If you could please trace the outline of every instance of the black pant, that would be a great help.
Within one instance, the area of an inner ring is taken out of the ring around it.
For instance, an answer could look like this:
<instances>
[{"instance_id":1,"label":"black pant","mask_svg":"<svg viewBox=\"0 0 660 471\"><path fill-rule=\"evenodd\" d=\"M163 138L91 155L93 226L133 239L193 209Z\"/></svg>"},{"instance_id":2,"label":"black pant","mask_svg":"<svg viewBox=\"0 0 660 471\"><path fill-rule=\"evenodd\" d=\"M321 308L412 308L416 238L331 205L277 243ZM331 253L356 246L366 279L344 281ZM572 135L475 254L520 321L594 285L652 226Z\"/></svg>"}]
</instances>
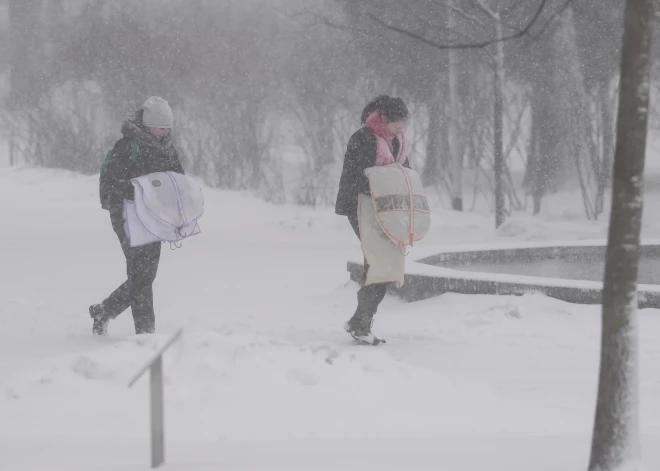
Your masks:
<instances>
[{"instance_id":1,"label":"black pant","mask_svg":"<svg viewBox=\"0 0 660 471\"><path fill-rule=\"evenodd\" d=\"M111 318L115 318L130 306L133 316L136 333L152 333L155 329L155 321L152 286L157 273L162 243L158 242L137 247L131 247L124 229L123 213L119 212L110 212L112 226L120 242L122 250L126 259L127 269L127 280L114 291L103 303L104 310L109 313Z\"/></svg>"},{"instance_id":2,"label":"black pant","mask_svg":"<svg viewBox=\"0 0 660 471\"><path fill-rule=\"evenodd\" d=\"M358 305L353 317L357 321L368 322L370 323L377 311L379 305L386 295L388 283L381 283L361 287L357 294ZM348 216L349 221L357 237L360 238L359 223L357 214ZM362 285L366 281L366 277L369 266L365 257L364 262L364 272Z\"/></svg>"}]
</instances>

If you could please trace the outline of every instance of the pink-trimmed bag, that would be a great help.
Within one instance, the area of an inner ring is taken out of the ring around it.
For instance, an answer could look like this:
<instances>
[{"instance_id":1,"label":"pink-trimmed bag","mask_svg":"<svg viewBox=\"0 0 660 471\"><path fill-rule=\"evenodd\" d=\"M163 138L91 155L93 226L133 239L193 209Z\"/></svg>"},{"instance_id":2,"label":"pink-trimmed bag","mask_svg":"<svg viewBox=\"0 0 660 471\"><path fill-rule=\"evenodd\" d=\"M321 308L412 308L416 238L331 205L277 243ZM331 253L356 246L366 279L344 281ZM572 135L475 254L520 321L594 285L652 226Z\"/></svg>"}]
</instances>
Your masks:
<instances>
[{"instance_id":1,"label":"pink-trimmed bag","mask_svg":"<svg viewBox=\"0 0 660 471\"><path fill-rule=\"evenodd\" d=\"M364 173L369 180L371 195L379 224L387 236L399 247L412 246L423 238L429 230L431 221L430 210L419 175L413 170L396 163L388 165L367 168Z\"/></svg>"}]
</instances>

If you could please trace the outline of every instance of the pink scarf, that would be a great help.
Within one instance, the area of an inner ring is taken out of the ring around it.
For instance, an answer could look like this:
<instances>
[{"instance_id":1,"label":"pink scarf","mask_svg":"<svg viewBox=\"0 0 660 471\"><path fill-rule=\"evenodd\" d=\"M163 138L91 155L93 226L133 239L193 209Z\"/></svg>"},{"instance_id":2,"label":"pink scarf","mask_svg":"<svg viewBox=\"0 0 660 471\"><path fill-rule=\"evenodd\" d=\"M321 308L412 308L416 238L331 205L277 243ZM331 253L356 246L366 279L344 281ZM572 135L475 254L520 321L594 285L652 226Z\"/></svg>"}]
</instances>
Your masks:
<instances>
[{"instance_id":1,"label":"pink scarf","mask_svg":"<svg viewBox=\"0 0 660 471\"><path fill-rule=\"evenodd\" d=\"M396 135L392 134L382 120L377 110L369 115L366 122L366 126L373 130L376 136L377 147L376 158L376 166L383 166L397 163L401 165L406 161L406 151L405 136L403 132ZM400 143L398 155L395 160L393 154L393 147L392 143L395 136Z\"/></svg>"}]
</instances>

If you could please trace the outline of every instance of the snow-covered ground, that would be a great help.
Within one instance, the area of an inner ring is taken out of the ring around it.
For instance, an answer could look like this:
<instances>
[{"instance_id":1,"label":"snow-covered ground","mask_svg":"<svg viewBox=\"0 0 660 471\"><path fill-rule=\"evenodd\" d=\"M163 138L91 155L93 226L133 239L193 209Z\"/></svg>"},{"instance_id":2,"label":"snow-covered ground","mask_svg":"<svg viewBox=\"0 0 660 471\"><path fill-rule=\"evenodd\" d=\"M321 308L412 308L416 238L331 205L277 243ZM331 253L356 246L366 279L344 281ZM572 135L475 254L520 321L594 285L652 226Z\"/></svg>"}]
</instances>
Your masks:
<instances>
[{"instance_id":1,"label":"snow-covered ground","mask_svg":"<svg viewBox=\"0 0 660 471\"><path fill-rule=\"evenodd\" d=\"M0 213L3 218L0 272L0 470L140 470L149 468L147 378L128 390L127 380L175 330L184 326L184 338L165 355L167 470L422 470L557 471L586 469L595 401L600 333L599 306L574 305L538 295L512 296L471 296L449 294L410 305L392 296L383 301L374 329L389 342L376 348L355 346L341 327L354 310L357 285L348 281L346 259L360 257L359 245L346 220L326 210L270 205L250 196L207 189L202 234L172 252L165 246L155 287L158 335L133 336L130 311L111 324L109 338L92 338L87 306L102 299L124 279L124 260L106 214L97 203L97 178L50 170L0 169ZM515 216L497 233L490 215L453 213L435 208L433 230L417 250L427 252L434 245L489 242L598 239L606 237L606 222L585 222L572 195L557 196L543 217ZM641 406L644 461L649 470L660 468L660 375L658 371L660 312L644 309L641 316ZM659 237L660 226L649 202L643 236Z\"/></svg>"}]
</instances>

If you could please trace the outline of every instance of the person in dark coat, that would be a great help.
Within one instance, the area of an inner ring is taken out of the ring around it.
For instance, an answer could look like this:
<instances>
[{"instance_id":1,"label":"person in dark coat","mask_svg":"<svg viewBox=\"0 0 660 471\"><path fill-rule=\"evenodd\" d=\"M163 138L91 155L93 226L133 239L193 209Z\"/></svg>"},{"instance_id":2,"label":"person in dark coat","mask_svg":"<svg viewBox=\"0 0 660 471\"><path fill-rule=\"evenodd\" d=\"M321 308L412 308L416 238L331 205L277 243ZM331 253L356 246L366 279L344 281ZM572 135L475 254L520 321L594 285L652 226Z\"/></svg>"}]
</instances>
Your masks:
<instances>
[{"instance_id":1,"label":"person in dark coat","mask_svg":"<svg viewBox=\"0 0 660 471\"><path fill-rule=\"evenodd\" d=\"M93 335L107 335L107 326L110 320L115 318L129 307L131 307L136 334L153 333L155 329L155 321L152 285L156 276L160 257L161 243L157 242L132 248L124 229L123 205L125 200L134 200L134 188L131 179L155 172L165 172L169 171L184 174L178 153L171 143L171 130L173 126L173 112L166 100L153 96L145 101L142 108L127 119L122 125L121 130L123 137L116 142L101 171L100 186L100 196L102 207L109 211L111 225L118 238L126 260L127 270L127 280L114 291L103 302L89 306L89 313L93 320Z\"/></svg>"},{"instance_id":2,"label":"person in dark coat","mask_svg":"<svg viewBox=\"0 0 660 471\"><path fill-rule=\"evenodd\" d=\"M370 195L369 182L363 171L377 164L377 138L371 121L382 123L393 136L390 149L394 156L398 156L402 145L397 135L402 137L408 115L408 109L401 98L382 95L377 97L364 108L361 117L362 127L352 135L348 143L343 165L335 209L336 214L346 216L357 237L360 238L360 232L358 216L358 198L360 193ZM344 328L355 337L370 337L373 318L381 301L383 300L387 290L387 283L364 286L357 293L358 304L355 312ZM365 257L365 278L369 267ZM402 165L410 168L407 157Z\"/></svg>"}]
</instances>

